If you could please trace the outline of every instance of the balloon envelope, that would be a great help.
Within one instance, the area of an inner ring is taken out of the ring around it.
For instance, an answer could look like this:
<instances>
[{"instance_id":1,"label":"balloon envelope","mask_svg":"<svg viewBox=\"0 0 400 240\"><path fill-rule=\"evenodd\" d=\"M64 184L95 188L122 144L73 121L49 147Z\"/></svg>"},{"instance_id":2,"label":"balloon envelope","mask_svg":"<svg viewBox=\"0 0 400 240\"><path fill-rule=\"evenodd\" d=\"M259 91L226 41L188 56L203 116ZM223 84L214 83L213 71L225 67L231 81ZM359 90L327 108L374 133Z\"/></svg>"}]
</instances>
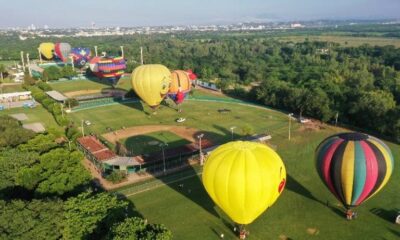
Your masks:
<instances>
[{"instance_id":1,"label":"balloon envelope","mask_svg":"<svg viewBox=\"0 0 400 240\"><path fill-rule=\"evenodd\" d=\"M71 52L71 47L69 43L56 43L54 48L54 52L58 59L59 59L63 62L67 62L68 60L69 55Z\"/></svg>"},{"instance_id":2,"label":"balloon envelope","mask_svg":"<svg viewBox=\"0 0 400 240\"><path fill-rule=\"evenodd\" d=\"M95 57L91 60L90 61L89 66L91 70L97 77L102 78L107 78L107 79L115 81L119 79L124 73L126 68L126 64L124 59L121 57Z\"/></svg>"},{"instance_id":3,"label":"balloon envelope","mask_svg":"<svg viewBox=\"0 0 400 240\"><path fill-rule=\"evenodd\" d=\"M393 166L394 162L392 154L388 146L378 139L361 133L343 133L329 137L318 146L316 153L316 162L317 170L322 180L329 189L346 208L355 207L371 197L383 188L388 181L393 170Z\"/></svg>"},{"instance_id":4,"label":"balloon envelope","mask_svg":"<svg viewBox=\"0 0 400 240\"><path fill-rule=\"evenodd\" d=\"M49 60L53 58L54 51L54 47L55 47L54 43L48 42L44 42L46 43L41 43L39 46L39 51L43 57Z\"/></svg>"},{"instance_id":5,"label":"balloon envelope","mask_svg":"<svg viewBox=\"0 0 400 240\"><path fill-rule=\"evenodd\" d=\"M171 82L168 94L168 96L178 104L179 103L183 102L184 99L190 91L191 89L191 81L187 72L180 70L176 70L171 73Z\"/></svg>"},{"instance_id":6,"label":"balloon envelope","mask_svg":"<svg viewBox=\"0 0 400 240\"><path fill-rule=\"evenodd\" d=\"M72 48L71 51L71 56L73 57L74 65L74 66L79 67L83 67L90 59L90 57L91 53L89 48L82 47L78 47L76 48Z\"/></svg>"},{"instance_id":7,"label":"balloon envelope","mask_svg":"<svg viewBox=\"0 0 400 240\"><path fill-rule=\"evenodd\" d=\"M206 190L215 203L233 220L237 223L242 224L248 224L253 221L277 200L283 190L286 180L286 172L284 164L278 154L270 148L263 144L251 142L236 141L225 144L212 151L205 164L202 179Z\"/></svg>"},{"instance_id":8,"label":"balloon envelope","mask_svg":"<svg viewBox=\"0 0 400 240\"><path fill-rule=\"evenodd\" d=\"M132 76L132 86L137 95L146 103L150 106L154 107L158 106L168 92L171 79L171 73L168 68L162 65L158 64L151 64L147 65L142 65L134 69Z\"/></svg>"}]
</instances>

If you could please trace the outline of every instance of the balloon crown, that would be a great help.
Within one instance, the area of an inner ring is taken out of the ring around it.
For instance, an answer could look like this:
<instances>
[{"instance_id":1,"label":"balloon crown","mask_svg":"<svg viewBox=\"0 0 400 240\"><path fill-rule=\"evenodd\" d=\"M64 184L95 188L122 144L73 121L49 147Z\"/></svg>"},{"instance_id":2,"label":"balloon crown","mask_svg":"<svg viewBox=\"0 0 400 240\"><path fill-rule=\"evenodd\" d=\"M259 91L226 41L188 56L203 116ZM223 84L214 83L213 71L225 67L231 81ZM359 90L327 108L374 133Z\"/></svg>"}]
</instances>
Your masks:
<instances>
[{"instance_id":1,"label":"balloon crown","mask_svg":"<svg viewBox=\"0 0 400 240\"><path fill-rule=\"evenodd\" d=\"M361 133L354 132L350 133L342 133L337 135L337 136L346 141L360 141L368 139L369 137L368 135Z\"/></svg>"},{"instance_id":2,"label":"balloon crown","mask_svg":"<svg viewBox=\"0 0 400 240\"><path fill-rule=\"evenodd\" d=\"M236 141L232 143L232 147L239 150L250 150L254 149L258 145L257 143L242 141Z\"/></svg>"}]
</instances>

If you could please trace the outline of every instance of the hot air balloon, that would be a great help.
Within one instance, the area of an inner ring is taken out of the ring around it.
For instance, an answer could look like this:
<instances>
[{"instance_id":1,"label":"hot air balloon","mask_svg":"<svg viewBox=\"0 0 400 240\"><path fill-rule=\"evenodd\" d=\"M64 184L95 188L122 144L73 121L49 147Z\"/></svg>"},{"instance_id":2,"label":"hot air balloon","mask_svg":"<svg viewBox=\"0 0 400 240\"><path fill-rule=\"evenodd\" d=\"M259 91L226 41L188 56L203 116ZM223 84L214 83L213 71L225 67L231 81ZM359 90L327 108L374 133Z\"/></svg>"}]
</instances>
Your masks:
<instances>
[{"instance_id":1,"label":"hot air balloon","mask_svg":"<svg viewBox=\"0 0 400 240\"><path fill-rule=\"evenodd\" d=\"M114 85L120 78L124 73L125 68L126 70L126 65L125 60L121 57L95 57L90 61L89 65L92 72L98 77L104 79L112 80Z\"/></svg>"},{"instance_id":2,"label":"hot air balloon","mask_svg":"<svg viewBox=\"0 0 400 240\"><path fill-rule=\"evenodd\" d=\"M213 151L205 162L202 178L206 190L214 202L235 222L242 225L251 223L269 207L275 202L280 195L286 183L286 172L284 164L278 154L269 147L260 143L236 141L222 145Z\"/></svg>"},{"instance_id":3,"label":"hot air balloon","mask_svg":"<svg viewBox=\"0 0 400 240\"><path fill-rule=\"evenodd\" d=\"M328 188L343 205L347 210L348 219L351 219L353 214L351 209L358 206L373 196L385 186L389 179L393 171L394 161L391 151L383 142L376 138L362 133L342 133L326 138L318 147L316 153L316 164L317 170L322 180Z\"/></svg>"},{"instance_id":4,"label":"hot air balloon","mask_svg":"<svg viewBox=\"0 0 400 240\"><path fill-rule=\"evenodd\" d=\"M41 43L39 46L39 51L44 58L49 60L53 58L54 51L54 47L55 47L54 43L48 42L44 42L46 43Z\"/></svg>"},{"instance_id":5,"label":"hot air balloon","mask_svg":"<svg viewBox=\"0 0 400 240\"><path fill-rule=\"evenodd\" d=\"M132 86L137 95L146 103L153 109L157 107L164 98L168 92L171 80L171 73L168 68L162 65L158 64L151 64L147 65L142 65L134 69L132 76Z\"/></svg>"},{"instance_id":6,"label":"hot air balloon","mask_svg":"<svg viewBox=\"0 0 400 240\"><path fill-rule=\"evenodd\" d=\"M90 55L91 53L89 48L79 47L77 48L72 48L71 51L71 55L72 57L74 62L74 66L80 68L84 66L90 59Z\"/></svg>"},{"instance_id":7,"label":"hot air balloon","mask_svg":"<svg viewBox=\"0 0 400 240\"><path fill-rule=\"evenodd\" d=\"M63 62L67 62L68 60L68 58L71 52L71 47L69 43L56 43L54 48L54 52L56 57Z\"/></svg>"},{"instance_id":8,"label":"hot air balloon","mask_svg":"<svg viewBox=\"0 0 400 240\"><path fill-rule=\"evenodd\" d=\"M193 72L191 69L189 69L185 72L187 72L191 81L193 81L197 79L197 75L194 73Z\"/></svg>"},{"instance_id":9,"label":"hot air balloon","mask_svg":"<svg viewBox=\"0 0 400 240\"><path fill-rule=\"evenodd\" d=\"M178 104L182 103L184 99L190 91L191 89L191 82L187 73L187 72L180 70L176 70L172 72L171 77L171 82L168 94L168 97L172 99L176 104Z\"/></svg>"}]
</instances>

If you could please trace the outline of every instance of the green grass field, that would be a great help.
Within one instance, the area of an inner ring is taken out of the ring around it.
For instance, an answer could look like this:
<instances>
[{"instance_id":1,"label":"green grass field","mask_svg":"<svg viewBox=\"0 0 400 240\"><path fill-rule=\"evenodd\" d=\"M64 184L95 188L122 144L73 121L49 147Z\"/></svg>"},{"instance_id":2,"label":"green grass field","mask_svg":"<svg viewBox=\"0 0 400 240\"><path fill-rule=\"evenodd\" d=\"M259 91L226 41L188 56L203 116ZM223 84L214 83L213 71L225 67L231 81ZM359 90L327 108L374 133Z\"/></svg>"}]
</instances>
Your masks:
<instances>
[{"instance_id":1,"label":"green grass field","mask_svg":"<svg viewBox=\"0 0 400 240\"><path fill-rule=\"evenodd\" d=\"M58 131L62 131L61 127L59 127L55 121L52 115L48 113L49 112L40 105L38 105L34 108L16 108L8 109L1 111L0 112L0 116L3 115L8 115L22 113L26 114L28 118L27 120L22 121L23 124L39 122L43 124L47 131L50 128L54 129Z\"/></svg>"},{"instance_id":2,"label":"green grass field","mask_svg":"<svg viewBox=\"0 0 400 240\"><path fill-rule=\"evenodd\" d=\"M166 149L178 147L190 143L190 142L176 135L171 132L165 131L158 131L160 132L155 132L143 135L135 136L124 139L121 141L126 147L128 151L135 155L147 154L153 152L157 152L161 150L159 144L163 142L169 145L164 148Z\"/></svg>"},{"instance_id":3,"label":"green grass field","mask_svg":"<svg viewBox=\"0 0 400 240\"><path fill-rule=\"evenodd\" d=\"M305 35L301 36L275 37L280 41L286 41L299 42L304 42L306 38L310 41L320 41L335 42L340 44L343 46L356 47L365 44L381 46L392 45L398 48L400 47L400 39L391 38L371 37L361 37L341 36L337 36L331 35L333 36L325 35L318 36L312 35Z\"/></svg>"},{"instance_id":4,"label":"green grass field","mask_svg":"<svg viewBox=\"0 0 400 240\"><path fill-rule=\"evenodd\" d=\"M125 127L148 125L173 125L178 124L174 121L180 117L185 117L186 121L180 124L180 126L194 127L204 132L208 136L217 142L231 140L231 127L237 127L234 131L235 138L242 135L242 128L249 128L255 133L263 133L272 131L278 133L287 126L287 116L281 113L276 111L229 103L223 103L207 102L190 100L183 103L181 107L182 113L177 112L174 105L161 105L157 111L157 114L151 114L150 108L139 103L134 103L105 106L71 113L70 115L75 122L79 123L83 120L89 120L93 125L84 128L86 132L92 132L101 134L107 132L107 127L111 127L115 130ZM218 109L231 109L230 113L218 113Z\"/></svg>"},{"instance_id":5,"label":"green grass field","mask_svg":"<svg viewBox=\"0 0 400 240\"><path fill-rule=\"evenodd\" d=\"M278 146L277 150L285 163L288 172L286 188L275 204L246 228L250 231L249 239L321 239L326 240L347 239L351 240L358 239L398 239L400 235L400 230L393 222L397 211L400 210L399 203L400 182L399 165L395 166L394 172L390 181L386 187L373 198L358 208L358 218L352 222L346 220L338 202L320 181L314 166L314 150L323 139L337 131L331 128L316 132L305 132L295 131L290 142L284 136L272 134L272 143ZM157 222L164 223L174 233L174 239L219 239L219 235L223 233L226 239L237 239L232 232L232 222L212 201L205 192L199 177L193 177L128 197L140 213L151 222ZM396 161L400 156L400 145L389 144L393 151ZM184 184L183 188L179 188L179 184ZM193 168L188 170L194 172Z\"/></svg>"},{"instance_id":6,"label":"green grass field","mask_svg":"<svg viewBox=\"0 0 400 240\"><path fill-rule=\"evenodd\" d=\"M23 89L21 85L15 85L7 86L5 85L0 87L0 95L1 93L5 93L22 92L27 90Z\"/></svg>"},{"instance_id":7,"label":"green grass field","mask_svg":"<svg viewBox=\"0 0 400 240\"><path fill-rule=\"evenodd\" d=\"M93 80L76 80L57 82L57 81L49 83L54 90L65 93L66 92L70 92L84 90L99 90L112 87L111 83L106 80L100 80L93 78ZM117 88L121 88L126 90L130 90L131 87L129 78L125 77L120 79L115 87Z\"/></svg>"}]
</instances>

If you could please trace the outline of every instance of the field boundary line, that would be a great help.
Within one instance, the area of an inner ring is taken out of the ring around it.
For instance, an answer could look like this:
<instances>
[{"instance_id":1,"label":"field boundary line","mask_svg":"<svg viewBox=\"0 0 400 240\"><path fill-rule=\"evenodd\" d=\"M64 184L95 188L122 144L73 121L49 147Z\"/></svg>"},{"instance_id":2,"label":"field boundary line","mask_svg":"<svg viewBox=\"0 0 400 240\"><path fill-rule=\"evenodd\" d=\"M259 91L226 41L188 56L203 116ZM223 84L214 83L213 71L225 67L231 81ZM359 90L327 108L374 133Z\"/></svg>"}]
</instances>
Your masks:
<instances>
[{"instance_id":1,"label":"field boundary line","mask_svg":"<svg viewBox=\"0 0 400 240\"><path fill-rule=\"evenodd\" d=\"M280 112L280 111L269 107L256 104L239 100L228 100L220 99L222 100L216 99L209 99L203 98L205 99L191 98L190 98L186 100L189 101L210 102L219 103L223 103L236 104L244 106L248 106L265 110L267 110L281 113ZM77 107L75 110L71 110L71 112L75 112L96 108L124 103L136 103L141 101L138 99L131 99L133 100L128 100L120 102L113 102L96 105L87 107L83 107L81 108Z\"/></svg>"},{"instance_id":2,"label":"field boundary line","mask_svg":"<svg viewBox=\"0 0 400 240\"><path fill-rule=\"evenodd\" d=\"M117 189L116 193L119 193L127 197L135 195L141 193L151 190L153 190L160 187L170 184L187 179L197 176L203 175L202 174L202 172L198 172L198 173L186 176L180 178L165 182L163 182L156 184L155 185L148 188L146 188L142 190L128 194L124 194L123 191L125 190L118 191ZM157 179L161 181L163 180ZM128 190L127 188L126 190Z\"/></svg>"}]
</instances>

